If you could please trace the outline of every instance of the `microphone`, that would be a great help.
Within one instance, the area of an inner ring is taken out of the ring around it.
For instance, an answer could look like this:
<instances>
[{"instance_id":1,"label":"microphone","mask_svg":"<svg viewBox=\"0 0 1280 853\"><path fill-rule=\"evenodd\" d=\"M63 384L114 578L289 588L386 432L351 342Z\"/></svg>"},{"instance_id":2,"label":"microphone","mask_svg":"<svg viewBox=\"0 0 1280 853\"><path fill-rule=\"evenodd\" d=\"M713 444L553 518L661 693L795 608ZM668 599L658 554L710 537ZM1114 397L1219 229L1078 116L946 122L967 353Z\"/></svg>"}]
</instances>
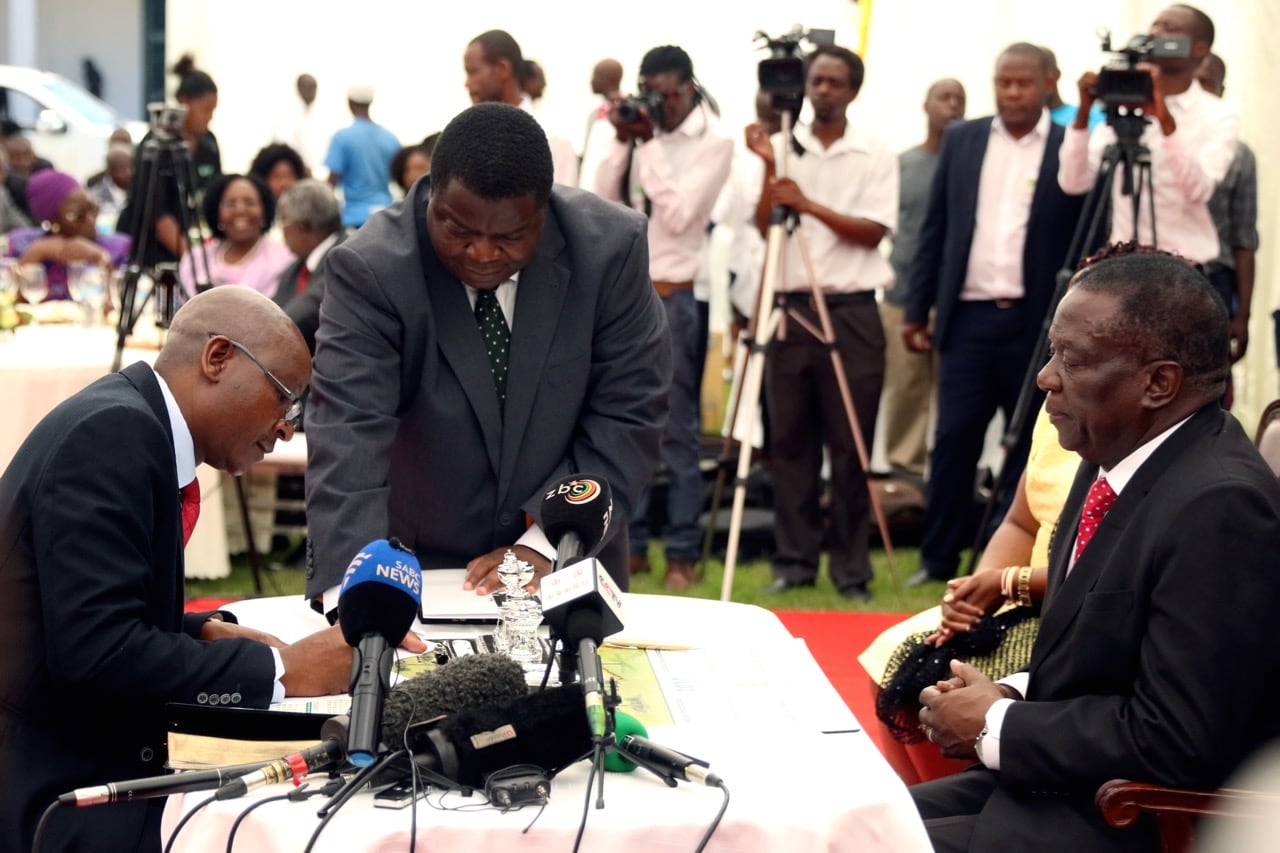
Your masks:
<instances>
[{"instance_id":1,"label":"microphone","mask_svg":"<svg viewBox=\"0 0 1280 853\"><path fill-rule=\"evenodd\" d=\"M464 710L435 724L425 723L408 729L408 739L416 762L466 787L479 788L492 772L520 764L531 764L553 774L586 756L593 749L591 733L586 717L581 689L578 685L564 685L533 693L505 704Z\"/></svg>"},{"instance_id":2,"label":"microphone","mask_svg":"<svg viewBox=\"0 0 1280 853\"><path fill-rule=\"evenodd\" d=\"M295 779L295 785L311 772L342 763L348 757L344 743L348 720L345 715L326 720L321 731L324 740L318 744L267 763L259 769L239 777L219 787L214 796L218 801L240 797L257 788L291 779Z\"/></svg>"},{"instance_id":3,"label":"microphone","mask_svg":"<svg viewBox=\"0 0 1280 853\"><path fill-rule=\"evenodd\" d=\"M349 738L346 749L349 760L358 767L371 766L377 754L383 702L388 689L394 650L412 625L420 607L422 584L421 569L416 556L395 539L380 539L369 544L353 558L343 577L338 601L339 623L346 642L357 649L353 657L349 691L352 697Z\"/></svg>"},{"instance_id":4,"label":"microphone","mask_svg":"<svg viewBox=\"0 0 1280 853\"><path fill-rule=\"evenodd\" d=\"M127 802L218 788L237 778L261 768L269 762L255 762L197 771L189 771L108 783L102 785L80 788L59 796L57 801L60 806L81 807L106 803Z\"/></svg>"},{"instance_id":5,"label":"microphone","mask_svg":"<svg viewBox=\"0 0 1280 853\"><path fill-rule=\"evenodd\" d=\"M623 739L627 736L635 734L647 736L648 732L644 724L632 715L620 710L615 710L613 714L614 718L614 742L617 747L621 747ZM613 772L627 773L635 771L638 765L633 761L620 749L610 749L605 757L604 764L605 770Z\"/></svg>"},{"instance_id":6,"label":"microphone","mask_svg":"<svg viewBox=\"0 0 1280 853\"><path fill-rule=\"evenodd\" d=\"M523 669L519 664L503 655L491 654L474 654L459 658L402 682L390 691L383 706L382 741L393 748L402 742L407 729L446 715L456 714L467 708L504 704L527 696L529 692Z\"/></svg>"},{"instance_id":7,"label":"microphone","mask_svg":"<svg viewBox=\"0 0 1280 853\"><path fill-rule=\"evenodd\" d=\"M576 646L585 705L593 737L604 738L607 727L603 679L597 648L604 638L622 628L622 604L619 590L597 559L579 559L594 554L603 542L611 519L612 508L611 491L607 482L576 473L545 492L541 513L544 532L558 546L553 572L540 583L544 616L552 631L572 649Z\"/></svg>"},{"instance_id":8,"label":"microphone","mask_svg":"<svg viewBox=\"0 0 1280 853\"><path fill-rule=\"evenodd\" d=\"M722 787L722 780L715 774L710 772L708 763L659 745L640 735L628 734L619 740L619 748L635 758L643 765L660 768L675 778L712 787Z\"/></svg>"},{"instance_id":9,"label":"microphone","mask_svg":"<svg viewBox=\"0 0 1280 853\"><path fill-rule=\"evenodd\" d=\"M557 550L554 571L560 570L571 560L584 555L594 555L601 545L610 524L612 508L611 490L607 482L581 474L572 474L548 490L544 495L541 510L541 523L548 540L557 544Z\"/></svg>"}]
</instances>

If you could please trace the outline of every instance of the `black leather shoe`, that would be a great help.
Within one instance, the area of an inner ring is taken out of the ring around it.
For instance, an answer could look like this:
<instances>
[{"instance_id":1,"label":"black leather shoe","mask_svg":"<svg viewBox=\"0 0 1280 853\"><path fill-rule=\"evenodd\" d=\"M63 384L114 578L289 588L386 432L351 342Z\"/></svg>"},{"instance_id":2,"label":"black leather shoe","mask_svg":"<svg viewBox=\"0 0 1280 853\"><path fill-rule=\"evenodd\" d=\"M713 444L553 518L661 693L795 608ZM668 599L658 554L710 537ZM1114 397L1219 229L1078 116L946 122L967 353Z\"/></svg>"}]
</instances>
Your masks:
<instances>
[{"instance_id":1,"label":"black leather shoe","mask_svg":"<svg viewBox=\"0 0 1280 853\"><path fill-rule=\"evenodd\" d=\"M905 581L905 586L909 588L915 588L930 583L941 583L945 582L943 579L935 577L924 569L920 569Z\"/></svg>"},{"instance_id":2,"label":"black leather shoe","mask_svg":"<svg viewBox=\"0 0 1280 853\"><path fill-rule=\"evenodd\" d=\"M863 602L868 602L872 599L872 595L865 585L858 585L849 587L839 590L840 596L847 600Z\"/></svg>"},{"instance_id":3,"label":"black leather shoe","mask_svg":"<svg viewBox=\"0 0 1280 853\"><path fill-rule=\"evenodd\" d=\"M763 594L770 595L777 595L794 589L811 588L815 587L813 581L803 582L794 582L788 581L782 578L777 578L767 587L763 590Z\"/></svg>"}]
</instances>

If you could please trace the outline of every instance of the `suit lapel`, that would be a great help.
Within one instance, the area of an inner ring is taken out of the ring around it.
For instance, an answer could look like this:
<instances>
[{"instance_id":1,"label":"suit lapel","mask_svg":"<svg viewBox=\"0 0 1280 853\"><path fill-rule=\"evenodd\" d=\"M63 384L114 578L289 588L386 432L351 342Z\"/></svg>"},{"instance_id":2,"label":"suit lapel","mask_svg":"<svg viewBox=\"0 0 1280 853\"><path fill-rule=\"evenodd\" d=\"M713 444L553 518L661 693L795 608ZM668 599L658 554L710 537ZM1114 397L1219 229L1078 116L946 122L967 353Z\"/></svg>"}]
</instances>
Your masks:
<instances>
[{"instance_id":1,"label":"suit lapel","mask_svg":"<svg viewBox=\"0 0 1280 853\"><path fill-rule=\"evenodd\" d=\"M961 219L964 235L960 245L971 246L975 226L977 205L982 169L992 129L993 118L988 117L974 122L974 134L961 161L967 163L969 167L960 169L960 185L954 197L969 200L969 205L965 216Z\"/></svg>"},{"instance_id":2,"label":"suit lapel","mask_svg":"<svg viewBox=\"0 0 1280 853\"><path fill-rule=\"evenodd\" d=\"M1097 476L1098 465L1082 464L1061 515L1051 558L1047 590L1039 631L1034 645L1031 665L1033 670L1064 637L1090 591L1105 568L1123 572L1132 568L1117 560L1116 555L1123 551L1127 529L1165 473L1192 443L1200 441L1205 434L1221 427L1222 414L1215 403L1202 409L1167 439L1136 471L1098 527L1068 577L1067 570L1083 505L1090 487Z\"/></svg>"},{"instance_id":3,"label":"suit lapel","mask_svg":"<svg viewBox=\"0 0 1280 853\"><path fill-rule=\"evenodd\" d=\"M520 272L511 342L509 370L502 437L502 448L498 482L498 499L504 501L519 456L519 452L537 395L544 386L542 378L568 288L570 271L559 259L565 242L548 206L542 238L532 261Z\"/></svg>"},{"instance_id":4,"label":"suit lapel","mask_svg":"<svg viewBox=\"0 0 1280 853\"><path fill-rule=\"evenodd\" d=\"M439 349L444 359L450 366L476 416L493 470L498 472L501 452L502 420L488 358L464 285L441 265L432 247L426 231L426 209L429 181L421 181L418 185L418 195L414 200L415 230L422 262L428 302L434 319Z\"/></svg>"}]
</instances>

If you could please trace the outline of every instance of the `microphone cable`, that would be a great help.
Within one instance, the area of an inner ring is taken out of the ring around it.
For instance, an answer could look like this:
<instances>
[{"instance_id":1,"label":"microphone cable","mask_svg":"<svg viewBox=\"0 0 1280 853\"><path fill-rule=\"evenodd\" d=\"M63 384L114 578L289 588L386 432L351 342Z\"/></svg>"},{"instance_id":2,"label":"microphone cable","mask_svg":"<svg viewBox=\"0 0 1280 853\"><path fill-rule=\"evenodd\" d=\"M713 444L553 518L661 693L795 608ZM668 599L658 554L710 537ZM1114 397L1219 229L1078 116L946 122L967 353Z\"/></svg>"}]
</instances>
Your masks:
<instances>
[{"instance_id":1,"label":"microphone cable","mask_svg":"<svg viewBox=\"0 0 1280 853\"><path fill-rule=\"evenodd\" d=\"M322 788L310 789L310 781L303 782L301 786L286 793L267 797L252 803L242 810L229 829L226 848L226 853L232 853L235 837L241 825L253 811L269 803L283 801L301 802L312 797L323 795L332 795L342 786L340 777L328 781Z\"/></svg>"},{"instance_id":2,"label":"microphone cable","mask_svg":"<svg viewBox=\"0 0 1280 853\"><path fill-rule=\"evenodd\" d=\"M40 846L49 821L62 804L59 799L55 798L46 808L39 819L33 839L31 849L31 853L39 853Z\"/></svg>"},{"instance_id":3,"label":"microphone cable","mask_svg":"<svg viewBox=\"0 0 1280 853\"><path fill-rule=\"evenodd\" d=\"M703 853L712 836L719 826L727 810L730 800L730 792L726 785L722 781L718 786L723 794L723 798L721 806L711 824L704 835L694 853Z\"/></svg>"},{"instance_id":4,"label":"microphone cable","mask_svg":"<svg viewBox=\"0 0 1280 853\"><path fill-rule=\"evenodd\" d=\"M176 825L165 845L163 849L163 853L171 853L175 842L182 829L204 808L216 800L216 796L211 796L206 799L198 803L185 813Z\"/></svg>"}]
</instances>

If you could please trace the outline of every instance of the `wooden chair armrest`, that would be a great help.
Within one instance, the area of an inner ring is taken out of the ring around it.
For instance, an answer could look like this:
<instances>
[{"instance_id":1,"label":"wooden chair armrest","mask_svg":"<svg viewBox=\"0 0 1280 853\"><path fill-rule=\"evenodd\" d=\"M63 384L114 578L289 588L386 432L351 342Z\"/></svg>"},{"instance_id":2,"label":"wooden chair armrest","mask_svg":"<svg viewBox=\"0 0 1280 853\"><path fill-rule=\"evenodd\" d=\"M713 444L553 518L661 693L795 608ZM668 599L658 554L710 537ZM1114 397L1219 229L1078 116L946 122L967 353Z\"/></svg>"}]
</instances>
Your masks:
<instances>
[{"instance_id":1,"label":"wooden chair armrest","mask_svg":"<svg viewBox=\"0 0 1280 853\"><path fill-rule=\"evenodd\" d=\"M1273 816L1280 807L1280 794L1224 788L1213 791L1201 791L1173 788L1121 779L1116 779L1102 784L1095 796L1095 802L1107 824L1115 828L1129 828L1143 813L1155 816L1159 830L1163 850L1169 853L1181 853L1192 850L1192 819L1206 816L1255 818Z\"/></svg>"}]
</instances>

